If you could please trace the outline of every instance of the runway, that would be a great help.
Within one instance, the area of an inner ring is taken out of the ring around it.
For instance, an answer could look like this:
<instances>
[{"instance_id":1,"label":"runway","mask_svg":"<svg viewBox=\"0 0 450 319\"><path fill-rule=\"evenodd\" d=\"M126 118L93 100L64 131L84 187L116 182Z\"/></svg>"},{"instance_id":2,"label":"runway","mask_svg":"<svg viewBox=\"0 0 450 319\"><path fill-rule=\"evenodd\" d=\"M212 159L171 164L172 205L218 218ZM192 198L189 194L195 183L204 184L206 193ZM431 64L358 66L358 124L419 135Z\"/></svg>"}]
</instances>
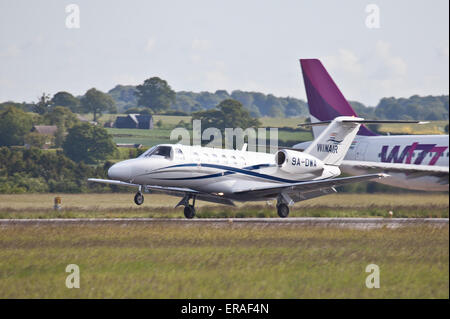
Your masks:
<instances>
[{"instance_id":1,"label":"runway","mask_svg":"<svg viewBox=\"0 0 450 319\"><path fill-rule=\"evenodd\" d=\"M234 226L265 227L275 226L310 227L328 227L349 228L362 229L411 227L424 225L436 227L448 227L449 222L449 218L334 218L312 217L294 217L292 218L202 218L186 219L182 218L178 219L174 218L102 218L90 219L86 218L68 219L0 219L0 227L17 226L38 226L51 225L55 226L82 225L93 225L112 224L124 226L129 225L153 225L157 224L162 225L209 226L220 227Z\"/></svg>"}]
</instances>

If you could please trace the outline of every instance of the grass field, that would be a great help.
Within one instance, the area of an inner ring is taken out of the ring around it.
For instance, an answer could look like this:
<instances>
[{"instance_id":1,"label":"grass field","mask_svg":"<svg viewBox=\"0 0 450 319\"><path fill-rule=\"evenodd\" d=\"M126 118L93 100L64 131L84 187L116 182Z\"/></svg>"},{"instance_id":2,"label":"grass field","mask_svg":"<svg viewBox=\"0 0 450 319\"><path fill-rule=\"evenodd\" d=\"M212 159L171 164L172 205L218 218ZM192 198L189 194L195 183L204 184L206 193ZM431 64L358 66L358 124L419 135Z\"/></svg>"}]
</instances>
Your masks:
<instances>
[{"instance_id":1,"label":"grass field","mask_svg":"<svg viewBox=\"0 0 450 319\"><path fill-rule=\"evenodd\" d=\"M221 226L190 224L170 224L165 222L152 224L122 224L46 225L34 226L12 225L0 227L0 298L449 298L449 238L448 227L413 226L409 228L360 230L328 227L309 227L259 224L235 225L227 222ZM159 195L147 195L143 207L136 207L132 201L132 193L109 194L32 194L0 195L0 218L135 217L166 217L183 218L182 209L172 209L178 198ZM373 216L388 217L388 211L392 210L395 217L448 217L448 194L337 194L297 203L292 211L292 216ZM250 203L231 208L198 201L198 217L277 217L273 206ZM69 263L80 266L81 284L80 289L68 289L65 285L66 275L65 268ZM380 289L365 288L366 266L373 263L380 267ZM63 211L52 211L54 196L62 196Z\"/></svg>"},{"instance_id":2,"label":"grass field","mask_svg":"<svg viewBox=\"0 0 450 319\"><path fill-rule=\"evenodd\" d=\"M329 228L308 228L280 226L260 227L253 226L235 227L231 224L223 227L168 225L149 225L46 226L34 227L14 226L2 227L0 231L0 298L449 298L449 228L420 227L399 229L354 230ZM65 285L66 275L65 268L69 263L80 266L80 289L68 289ZM380 267L380 289L365 288L366 266L373 263Z\"/></svg>"},{"instance_id":3,"label":"grass field","mask_svg":"<svg viewBox=\"0 0 450 319\"><path fill-rule=\"evenodd\" d=\"M139 207L134 204L133 199L134 193L115 193L107 194L0 194L0 218L77 218L85 217L94 218L98 217L107 218L155 217L160 218L184 218L182 208L173 209L180 199L176 197L152 194L146 194L144 204ZM291 208L291 217L390 217L389 211L393 211L393 217L443 217L448 218L449 202L448 194L413 194L334 194L297 203ZM200 201L196 201L197 217L201 218L212 217L277 217L276 210L273 202L269 203L263 202L237 203L237 207L231 207ZM53 211L53 198L59 195L62 199L62 211Z\"/></svg>"},{"instance_id":4,"label":"grass field","mask_svg":"<svg viewBox=\"0 0 450 319\"><path fill-rule=\"evenodd\" d=\"M446 134L444 128L450 121L432 121L429 123L420 125L416 124L401 125L395 124L384 124L380 126L380 133L401 134Z\"/></svg>"}]
</instances>

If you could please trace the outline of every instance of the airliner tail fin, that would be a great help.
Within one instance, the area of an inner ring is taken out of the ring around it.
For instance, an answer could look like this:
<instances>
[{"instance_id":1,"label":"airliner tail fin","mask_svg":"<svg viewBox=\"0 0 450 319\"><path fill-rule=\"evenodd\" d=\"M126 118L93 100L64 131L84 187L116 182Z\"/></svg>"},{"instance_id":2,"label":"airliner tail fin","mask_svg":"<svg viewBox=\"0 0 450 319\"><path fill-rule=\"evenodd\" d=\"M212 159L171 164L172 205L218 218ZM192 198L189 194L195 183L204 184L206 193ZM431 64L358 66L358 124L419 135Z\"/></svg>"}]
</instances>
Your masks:
<instances>
[{"instance_id":1,"label":"airliner tail fin","mask_svg":"<svg viewBox=\"0 0 450 319\"><path fill-rule=\"evenodd\" d=\"M341 116L351 116L356 117L357 115L349 103L345 98L327 71L318 59L301 59L300 61L308 103L312 123L319 121L329 121ZM373 136L377 135L362 124L359 129L358 135ZM313 129L314 136L317 137L323 131L323 127L315 126Z\"/></svg>"}]
</instances>

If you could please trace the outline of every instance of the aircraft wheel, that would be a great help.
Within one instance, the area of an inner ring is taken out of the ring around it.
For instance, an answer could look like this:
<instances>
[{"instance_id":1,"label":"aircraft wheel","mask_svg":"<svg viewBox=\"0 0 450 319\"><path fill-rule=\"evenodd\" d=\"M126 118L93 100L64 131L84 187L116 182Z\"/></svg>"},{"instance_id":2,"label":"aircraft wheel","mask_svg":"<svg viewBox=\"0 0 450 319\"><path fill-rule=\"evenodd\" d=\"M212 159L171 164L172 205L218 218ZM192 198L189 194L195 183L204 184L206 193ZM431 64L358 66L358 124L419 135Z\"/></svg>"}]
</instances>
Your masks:
<instances>
[{"instance_id":1,"label":"aircraft wheel","mask_svg":"<svg viewBox=\"0 0 450 319\"><path fill-rule=\"evenodd\" d=\"M282 203L278 205L277 206L277 212L280 218L286 218L289 214L289 209L288 205Z\"/></svg>"},{"instance_id":2,"label":"aircraft wheel","mask_svg":"<svg viewBox=\"0 0 450 319\"><path fill-rule=\"evenodd\" d=\"M185 206L184 210L184 214L186 218L191 219L195 216L195 208L191 205L187 205L189 206Z\"/></svg>"},{"instance_id":3,"label":"aircraft wheel","mask_svg":"<svg viewBox=\"0 0 450 319\"><path fill-rule=\"evenodd\" d=\"M144 197L142 193L138 192L138 194L137 192L134 198L134 201L136 205L142 205L144 201Z\"/></svg>"}]
</instances>

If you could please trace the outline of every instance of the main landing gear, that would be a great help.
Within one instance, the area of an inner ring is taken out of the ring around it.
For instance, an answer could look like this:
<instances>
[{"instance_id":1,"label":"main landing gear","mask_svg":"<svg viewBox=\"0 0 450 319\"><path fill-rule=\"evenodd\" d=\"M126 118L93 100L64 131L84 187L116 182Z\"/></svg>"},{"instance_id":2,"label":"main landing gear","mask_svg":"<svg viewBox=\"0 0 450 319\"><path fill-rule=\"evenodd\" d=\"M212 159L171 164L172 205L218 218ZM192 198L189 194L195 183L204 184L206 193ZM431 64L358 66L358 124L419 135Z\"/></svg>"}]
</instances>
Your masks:
<instances>
[{"instance_id":1,"label":"main landing gear","mask_svg":"<svg viewBox=\"0 0 450 319\"><path fill-rule=\"evenodd\" d=\"M279 217L284 218L288 217L289 213L289 206L294 204L294 202L291 197L287 194L281 193L283 194L280 194L277 200L277 212L279 216Z\"/></svg>"},{"instance_id":2,"label":"main landing gear","mask_svg":"<svg viewBox=\"0 0 450 319\"><path fill-rule=\"evenodd\" d=\"M185 206L184 211L184 216L189 219L191 219L195 217L195 212L196 214L195 207L194 208L195 204L196 197L192 195L188 194L183 197L183 199L175 206L177 207L182 205ZM189 202L189 201L191 198L193 199L192 206Z\"/></svg>"},{"instance_id":3,"label":"main landing gear","mask_svg":"<svg viewBox=\"0 0 450 319\"><path fill-rule=\"evenodd\" d=\"M287 205L283 203L279 203L281 204L277 204L277 212L279 216L279 217L284 218L288 217L289 213L289 209L288 205Z\"/></svg>"},{"instance_id":4,"label":"main landing gear","mask_svg":"<svg viewBox=\"0 0 450 319\"><path fill-rule=\"evenodd\" d=\"M185 206L184 210L184 214L187 219L192 219L195 215L195 209L193 205L187 205L189 206Z\"/></svg>"}]
</instances>

